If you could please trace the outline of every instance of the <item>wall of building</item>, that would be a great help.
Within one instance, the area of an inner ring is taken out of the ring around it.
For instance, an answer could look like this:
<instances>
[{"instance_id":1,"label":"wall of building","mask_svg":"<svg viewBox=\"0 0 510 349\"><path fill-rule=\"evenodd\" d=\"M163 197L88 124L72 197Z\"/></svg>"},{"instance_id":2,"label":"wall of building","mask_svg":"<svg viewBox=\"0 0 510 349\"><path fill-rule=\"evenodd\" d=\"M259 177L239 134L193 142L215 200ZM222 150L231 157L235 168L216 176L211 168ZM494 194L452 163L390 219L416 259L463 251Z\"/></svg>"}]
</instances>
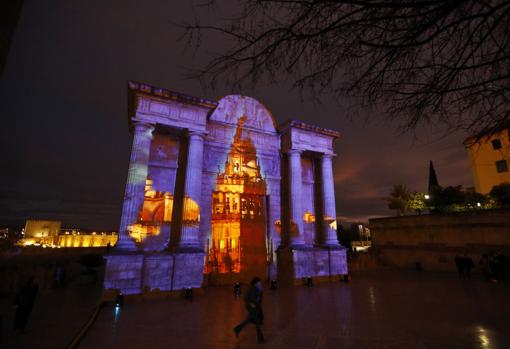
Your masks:
<instances>
[{"instance_id":1,"label":"wall of building","mask_svg":"<svg viewBox=\"0 0 510 349\"><path fill-rule=\"evenodd\" d=\"M25 237L31 237L35 238L47 236L53 236L58 235L59 231L60 231L62 222L61 221L43 220L27 220L25 227Z\"/></svg>"},{"instance_id":2,"label":"wall of building","mask_svg":"<svg viewBox=\"0 0 510 349\"><path fill-rule=\"evenodd\" d=\"M465 142L466 149L468 153L476 191L483 194L489 193L493 186L506 182L510 182L510 130L507 129L476 141L469 139ZM496 164L499 161L506 161L508 169L506 171L498 172Z\"/></svg>"},{"instance_id":3,"label":"wall of building","mask_svg":"<svg viewBox=\"0 0 510 349\"><path fill-rule=\"evenodd\" d=\"M69 247L73 248L82 247L106 247L109 242L112 247L116 244L118 238L117 234L111 234L107 235L99 234L84 234L74 235L68 234L70 235L63 235L47 236L35 238L28 237L21 240L19 244L26 246L38 244L50 247L62 247L60 248Z\"/></svg>"},{"instance_id":4,"label":"wall of building","mask_svg":"<svg viewBox=\"0 0 510 349\"><path fill-rule=\"evenodd\" d=\"M469 255L477 264L482 254L492 251L499 251L503 253L510 253L510 210L486 210L480 211L459 213L422 215L373 219L369 220L372 239L372 253L377 255L381 264L388 266L414 268L418 262L424 270L455 271L454 256L460 254Z\"/></svg>"}]
</instances>

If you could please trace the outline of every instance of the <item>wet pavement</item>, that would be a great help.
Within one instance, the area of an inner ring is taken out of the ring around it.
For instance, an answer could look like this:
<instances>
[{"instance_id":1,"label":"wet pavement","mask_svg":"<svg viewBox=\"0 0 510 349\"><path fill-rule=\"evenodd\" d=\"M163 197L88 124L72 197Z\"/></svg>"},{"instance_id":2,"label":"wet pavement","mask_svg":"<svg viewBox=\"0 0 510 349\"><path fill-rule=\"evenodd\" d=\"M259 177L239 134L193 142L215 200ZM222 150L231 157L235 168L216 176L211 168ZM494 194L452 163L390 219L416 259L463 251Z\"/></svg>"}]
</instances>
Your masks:
<instances>
[{"instance_id":1,"label":"wet pavement","mask_svg":"<svg viewBox=\"0 0 510 349\"><path fill-rule=\"evenodd\" d=\"M487 284L476 278L469 280L460 280L453 274L384 271L357 273L349 283L339 282L315 285L311 288L301 286L265 291L264 306L265 319L263 329L267 341L261 345L257 344L254 326L248 325L237 339L231 329L246 316L241 298L234 297L233 288L208 288L203 295L195 296L193 300L178 299L156 300L128 303L117 312L113 306L105 308L81 343L80 348L278 348L482 348L510 348L510 282Z\"/></svg>"},{"instance_id":2,"label":"wet pavement","mask_svg":"<svg viewBox=\"0 0 510 349\"><path fill-rule=\"evenodd\" d=\"M43 289L39 290L27 327L23 336L18 332L14 332L12 328L14 321L15 310L12 306L15 295L8 295L0 299L0 311L1 323L0 348L10 348L58 349L65 348L79 331L91 314L101 295L101 282L87 282L73 283L65 288Z\"/></svg>"},{"instance_id":3,"label":"wet pavement","mask_svg":"<svg viewBox=\"0 0 510 349\"><path fill-rule=\"evenodd\" d=\"M510 348L510 282L484 283L476 275L470 280L460 280L453 274L385 271L355 273L350 283L334 282L315 285L311 288L302 286L265 290L264 307L265 317L263 329L267 341L261 345L257 344L254 326L248 325L237 339L231 329L245 317L242 298L236 298L231 287L211 287L191 300L176 298L160 300L129 301L117 312L113 306L105 307L90 330L83 339L79 348L309 348L466 348L503 349ZM65 348L90 315L99 298L100 288L89 285L75 285L62 289L40 291L25 335L14 333L11 328L14 313L10 308L10 299L0 299L2 322L1 348Z\"/></svg>"}]
</instances>

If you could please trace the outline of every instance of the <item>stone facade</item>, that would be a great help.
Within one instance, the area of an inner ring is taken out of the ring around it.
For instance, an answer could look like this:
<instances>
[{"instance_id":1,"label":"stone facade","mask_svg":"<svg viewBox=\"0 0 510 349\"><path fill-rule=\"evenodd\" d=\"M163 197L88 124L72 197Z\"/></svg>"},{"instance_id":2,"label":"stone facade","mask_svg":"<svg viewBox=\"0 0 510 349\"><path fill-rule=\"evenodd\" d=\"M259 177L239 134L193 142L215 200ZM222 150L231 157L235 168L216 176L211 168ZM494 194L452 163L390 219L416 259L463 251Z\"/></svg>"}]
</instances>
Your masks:
<instances>
[{"instance_id":1,"label":"stone facade","mask_svg":"<svg viewBox=\"0 0 510 349\"><path fill-rule=\"evenodd\" d=\"M443 214L434 214L370 219L370 228L372 243L370 253L379 260L379 265L404 268L415 268L418 262L423 270L441 271L456 271L454 260L455 255L469 255L477 264L482 254L492 251L506 254L510 253L510 210L481 210L477 211Z\"/></svg>"},{"instance_id":2,"label":"stone facade","mask_svg":"<svg viewBox=\"0 0 510 349\"><path fill-rule=\"evenodd\" d=\"M202 286L204 279L210 283L229 283L233 281L247 281L255 275L268 279L282 278L286 272L289 279L318 276L347 274L345 251L336 238L336 216L332 161L333 157L333 141L340 135L336 132L290 120L278 128L270 112L259 102L249 97L238 95L226 96L217 102L193 97L129 81L129 125L134 134L118 243L108 260L104 288L118 289L130 295L149 290L173 290ZM290 266L281 269L277 264Z\"/></svg>"}]
</instances>

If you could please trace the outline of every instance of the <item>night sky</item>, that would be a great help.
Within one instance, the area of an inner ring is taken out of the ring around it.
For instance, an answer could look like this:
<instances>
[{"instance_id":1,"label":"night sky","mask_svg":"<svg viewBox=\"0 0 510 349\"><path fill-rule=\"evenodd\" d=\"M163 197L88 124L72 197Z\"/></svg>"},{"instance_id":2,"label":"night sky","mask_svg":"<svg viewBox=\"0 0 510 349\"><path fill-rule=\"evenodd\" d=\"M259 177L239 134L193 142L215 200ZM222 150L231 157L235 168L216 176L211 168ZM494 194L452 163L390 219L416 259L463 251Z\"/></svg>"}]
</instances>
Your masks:
<instances>
[{"instance_id":1,"label":"night sky","mask_svg":"<svg viewBox=\"0 0 510 349\"><path fill-rule=\"evenodd\" d=\"M370 122L365 122L365 112L356 113L326 97L320 105L304 99L284 81L241 91L219 86L214 90L203 90L198 81L185 79L186 69L199 66L225 45L224 38L209 36L202 49L196 52L181 37L184 31L173 24L193 20L193 11L188 3L168 0L154 1L121 0L115 1L33 1L25 0L0 83L0 170L0 226L22 226L27 218L63 220L64 226L88 229L117 230L120 219L121 206L127 172L131 139L127 126L127 80L133 80L187 94L216 100L227 94L243 94L256 98L271 111L279 123L289 119L295 119L340 131L342 135L335 145L337 156L334 163L337 214L344 221L366 221L369 217L392 215L382 198L387 196L393 184L403 183L412 189L425 191L428 183L428 162L433 159L440 185L473 186L467 155L462 144L467 135L461 133L447 136L431 128L419 129L413 134L400 134L395 124L383 122L374 110L370 112ZM202 11L197 15L205 22L224 17L223 13Z\"/></svg>"}]
</instances>

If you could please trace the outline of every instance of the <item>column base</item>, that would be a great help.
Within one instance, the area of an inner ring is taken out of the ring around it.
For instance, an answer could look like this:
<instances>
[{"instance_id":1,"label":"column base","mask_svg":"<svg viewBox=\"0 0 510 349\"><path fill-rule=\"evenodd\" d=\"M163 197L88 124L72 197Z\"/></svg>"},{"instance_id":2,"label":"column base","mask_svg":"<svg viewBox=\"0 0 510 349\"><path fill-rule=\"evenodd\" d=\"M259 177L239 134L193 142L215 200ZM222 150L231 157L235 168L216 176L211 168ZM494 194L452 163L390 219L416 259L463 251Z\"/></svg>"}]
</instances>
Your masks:
<instances>
[{"instance_id":1,"label":"column base","mask_svg":"<svg viewBox=\"0 0 510 349\"><path fill-rule=\"evenodd\" d=\"M348 275L348 270L346 248L339 246L334 248L322 247L306 247L300 246L297 248L291 247L283 248L278 251L278 277L281 283L289 284L293 284L303 278L324 277L330 277L338 275Z\"/></svg>"},{"instance_id":2,"label":"column base","mask_svg":"<svg viewBox=\"0 0 510 349\"><path fill-rule=\"evenodd\" d=\"M141 252L129 253L116 253L106 256L107 262L104 283L104 290L115 290L127 295L131 295L163 291L173 291L188 288L196 288L201 287L203 279L203 274L204 252L198 252L183 251L175 252L168 252L145 253Z\"/></svg>"},{"instance_id":3,"label":"column base","mask_svg":"<svg viewBox=\"0 0 510 349\"><path fill-rule=\"evenodd\" d=\"M333 249L339 249L344 248L339 244L338 240L334 239L336 240L327 241L321 244L319 247L321 247Z\"/></svg>"},{"instance_id":4,"label":"column base","mask_svg":"<svg viewBox=\"0 0 510 349\"><path fill-rule=\"evenodd\" d=\"M126 295L142 293L142 280L143 258L144 256L140 254L117 253L113 253L105 257L107 260L104 281L104 289L114 289L120 291Z\"/></svg>"},{"instance_id":5,"label":"column base","mask_svg":"<svg viewBox=\"0 0 510 349\"><path fill-rule=\"evenodd\" d=\"M116 243L114 247L114 251L123 251L128 252L137 251L138 247L134 241L129 237L123 237L121 240L120 235L117 243Z\"/></svg>"},{"instance_id":6,"label":"column base","mask_svg":"<svg viewBox=\"0 0 510 349\"><path fill-rule=\"evenodd\" d=\"M205 248L198 246L200 245L195 245L189 244L191 245L180 245L177 247L176 247L174 251L177 253L203 253L205 256L204 249Z\"/></svg>"}]
</instances>

